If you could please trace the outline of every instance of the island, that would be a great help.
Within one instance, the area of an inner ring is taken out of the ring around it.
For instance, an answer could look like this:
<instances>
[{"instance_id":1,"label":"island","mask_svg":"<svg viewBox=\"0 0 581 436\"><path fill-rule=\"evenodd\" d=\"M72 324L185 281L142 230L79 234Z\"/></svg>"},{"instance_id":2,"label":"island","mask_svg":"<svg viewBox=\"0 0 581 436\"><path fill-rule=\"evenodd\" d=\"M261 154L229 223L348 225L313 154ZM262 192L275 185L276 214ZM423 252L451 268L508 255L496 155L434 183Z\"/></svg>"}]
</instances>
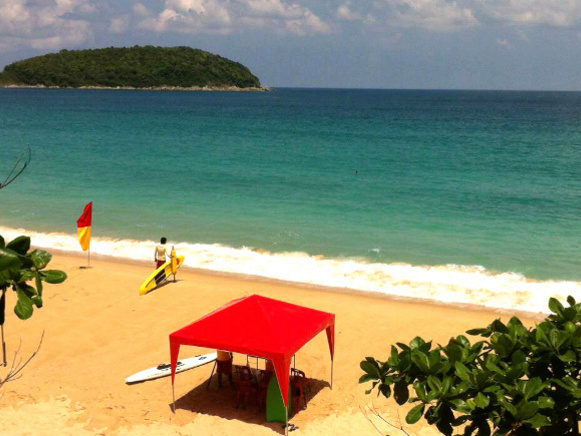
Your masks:
<instances>
[{"instance_id":1,"label":"island","mask_svg":"<svg viewBox=\"0 0 581 436\"><path fill-rule=\"evenodd\" d=\"M266 91L270 88L262 86L259 79L246 67L239 63L209 52L189 47L134 46L129 48L120 47L80 50L64 50L15 62L6 66L0 76L0 86L7 87L121 89L189 90Z\"/></svg>"}]
</instances>

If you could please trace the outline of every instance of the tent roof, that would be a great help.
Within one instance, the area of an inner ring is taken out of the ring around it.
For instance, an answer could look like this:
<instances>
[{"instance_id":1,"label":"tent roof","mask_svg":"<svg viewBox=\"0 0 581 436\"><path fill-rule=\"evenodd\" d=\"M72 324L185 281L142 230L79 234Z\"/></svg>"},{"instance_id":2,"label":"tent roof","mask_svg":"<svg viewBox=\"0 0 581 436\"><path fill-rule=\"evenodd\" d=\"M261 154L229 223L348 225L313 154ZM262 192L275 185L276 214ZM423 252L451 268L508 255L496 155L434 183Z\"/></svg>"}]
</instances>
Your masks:
<instances>
[{"instance_id":1,"label":"tent roof","mask_svg":"<svg viewBox=\"0 0 581 436\"><path fill-rule=\"evenodd\" d=\"M252 295L229 303L189 325L171 334L169 342L219 349L246 354L268 357L279 355L291 356L321 331L333 323L336 315L256 295Z\"/></svg>"},{"instance_id":2,"label":"tent roof","mask_svg":"<svg viewBox=\"0 0 581 436\"><path fill-rule=\"evenodd\" d=\"M191 324L170 334L170 346L172 370L172 384L174 380L180 345L188 345L212 348L267 358L273 362L285 405L288 405L289 375L291 357L304 345L325 328L332 360L334 355L334 330L335 314L320 311L256 295L252 295L229 303Z\"/></svg>"}]
</instances>

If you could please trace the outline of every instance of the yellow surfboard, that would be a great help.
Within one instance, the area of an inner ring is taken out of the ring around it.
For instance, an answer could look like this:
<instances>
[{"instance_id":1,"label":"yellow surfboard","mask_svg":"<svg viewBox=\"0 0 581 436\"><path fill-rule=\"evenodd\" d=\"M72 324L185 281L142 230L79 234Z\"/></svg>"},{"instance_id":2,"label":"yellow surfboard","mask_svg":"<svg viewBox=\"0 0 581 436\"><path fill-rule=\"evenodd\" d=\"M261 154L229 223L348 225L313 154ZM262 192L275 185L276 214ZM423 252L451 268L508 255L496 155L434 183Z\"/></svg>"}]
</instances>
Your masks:
<instances>
[{"instance_id":1,"label":"yellow surfboard","mask_svg":"<svg viewBox=\"0 0 581 436\"><path fill-rule=\"evenodd\" d=\"M183 263L185 258L184 256L175 256L175 250L172 250L172 258L166 262L153 272L143 283L140 288L140 295L144 295L164 283L169 277L171 275L176 273Z\"/></svg>"}]
</instances>

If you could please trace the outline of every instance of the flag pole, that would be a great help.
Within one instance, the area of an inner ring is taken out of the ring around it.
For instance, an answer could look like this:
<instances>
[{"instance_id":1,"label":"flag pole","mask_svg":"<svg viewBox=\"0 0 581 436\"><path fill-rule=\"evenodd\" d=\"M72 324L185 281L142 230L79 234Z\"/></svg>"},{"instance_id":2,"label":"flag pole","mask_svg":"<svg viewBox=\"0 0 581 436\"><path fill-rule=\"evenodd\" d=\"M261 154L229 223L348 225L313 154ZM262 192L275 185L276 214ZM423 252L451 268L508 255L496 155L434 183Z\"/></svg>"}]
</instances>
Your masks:
<instances>
[{"instance_id":1,"label":"flag pole","mask_svg":"<svg viewBox=\"0 0 581 436\"><path fill-rule=\"evenodd\" d=\"M90 267L90 247L88 250L88 267Z\"/></svg>"}]
</instances>

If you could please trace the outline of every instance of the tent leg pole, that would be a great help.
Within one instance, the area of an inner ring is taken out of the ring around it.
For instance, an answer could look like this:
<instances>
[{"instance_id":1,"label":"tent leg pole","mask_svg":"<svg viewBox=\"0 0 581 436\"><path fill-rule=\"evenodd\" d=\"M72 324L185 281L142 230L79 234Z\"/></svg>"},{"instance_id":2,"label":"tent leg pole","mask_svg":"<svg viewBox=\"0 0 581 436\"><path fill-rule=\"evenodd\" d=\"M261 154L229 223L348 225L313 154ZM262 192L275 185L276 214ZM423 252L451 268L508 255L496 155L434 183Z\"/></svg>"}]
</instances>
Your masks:
<instances>
[{"instance_id":1,"label":"tent leg pole","mask_svg":"<svg viewBox=\"0 0 581 436\"><path fill-rule=\"evenodd\" d=\"M175 402L175 386L173 382L172 383L172 392L173 410L174 415L176 411Z\"/></svg>"},{"instance_id":2,"label":"tent leg pole","mask_svg":"<svg viewBox=\"0 0 581 436\"><path fill-rule=\"evenodd\" d=\"M208 390L210 386L211 380L213 376L214 372L216 368L217 363L215 362L214 361L214 365L210 376L207 383L206 388Z\"/></svg>"},{"instance_id":3,"label":"tent leg pole","mask_svg":"<svg viewBox=\"0 0 581 436\"><path fill-rule=\"evenodd\" d=\"M288 429L289 425L288 424L288 410L289 406L285 406L285 436L288 436Z\"/></svg>"},{"instance_id":4,"label":"tent leg pole","mask_svg":"<svg viewBox=\"0 0 581 436\"><path fill-rule=\"evenodd\" d=\"M332 359L331 366L331 380L330 387L332 391L333 385L333 373L334 359Z\"/></svg>"}]
</instances>

